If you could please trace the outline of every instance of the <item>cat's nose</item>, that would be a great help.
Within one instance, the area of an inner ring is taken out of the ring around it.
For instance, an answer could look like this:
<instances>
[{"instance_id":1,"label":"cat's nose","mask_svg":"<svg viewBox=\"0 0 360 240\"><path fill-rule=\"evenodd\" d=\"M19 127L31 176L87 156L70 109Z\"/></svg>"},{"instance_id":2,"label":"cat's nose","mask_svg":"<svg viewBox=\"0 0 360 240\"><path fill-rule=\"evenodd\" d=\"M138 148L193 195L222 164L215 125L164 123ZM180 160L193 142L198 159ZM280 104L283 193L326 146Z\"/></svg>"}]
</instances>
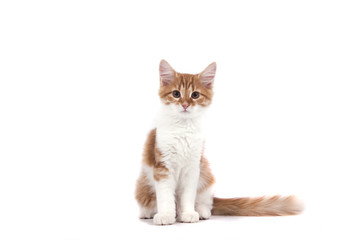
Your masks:
<instances>
[{"instance_id":1,"label":"cat's nose","mask_svg":"<svg viewBox=\"0 0 360 240\"><path fill-rule=\"evenodd\" d=\"M185 111L189 106L188 104L182 104L182 105Z\"/></svg>"}]
</instances>

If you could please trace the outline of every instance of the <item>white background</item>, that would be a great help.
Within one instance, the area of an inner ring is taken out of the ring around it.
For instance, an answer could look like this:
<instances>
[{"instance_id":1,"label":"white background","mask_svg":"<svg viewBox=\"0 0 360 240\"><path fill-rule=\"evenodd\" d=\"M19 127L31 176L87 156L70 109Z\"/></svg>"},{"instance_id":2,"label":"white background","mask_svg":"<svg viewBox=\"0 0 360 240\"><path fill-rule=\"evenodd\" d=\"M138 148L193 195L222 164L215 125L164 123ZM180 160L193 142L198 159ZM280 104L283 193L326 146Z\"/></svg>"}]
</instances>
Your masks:
<instances>
[{"instance_id":1,"label":"white background","mask_svg":"<svg viewBox=\"0 0 360 240\"><path fill-rule=\"evenodd\" d=\"M359 221L360 99L360 7L355 1L59 1L0 1L0 239L136 239L140 237L148 239L275 239L324 239L330 237L345 239L359 239L358 226ZM161 59L165 59L179 72L198 73L214 60L218 66L213 103L207 117L206 154L217 178L216 195L221 197L252 196L279 194L296 194L306 203L306 210L302 215L293 217L217 217L195 224L177 224L165 227L152 226L151 221L137 220L138 209L134 197L134 184L139 173L143 143L150 129L160 103L157 94L159 84L158 65Z\"/></svg>"}]
</instances>

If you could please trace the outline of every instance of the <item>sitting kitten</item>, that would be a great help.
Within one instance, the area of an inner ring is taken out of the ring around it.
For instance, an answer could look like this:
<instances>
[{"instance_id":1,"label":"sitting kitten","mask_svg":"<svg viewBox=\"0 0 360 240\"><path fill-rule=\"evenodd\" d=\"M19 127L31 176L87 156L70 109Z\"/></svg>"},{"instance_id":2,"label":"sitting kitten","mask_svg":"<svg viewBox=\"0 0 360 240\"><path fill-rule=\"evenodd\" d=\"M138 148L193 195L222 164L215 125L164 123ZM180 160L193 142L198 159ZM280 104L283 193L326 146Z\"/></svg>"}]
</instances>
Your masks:
<instances>
[{"instance_id":1,"label":"sitting kitten","mask_svg":"<svg viewBox=\"0 0 360 240\"><path fill-rule=\"evenodd\" d=\"M141 174L137 182L136 191L136 198L140 206L140 218L153 218L154 223L160 225L173 224L177 220L181 222L197 222L201 219L208 219L212 215L260 216L273 215L288 215L297 214L302 211L302 206L294 196L284 197L276 196L270 197L222 199L214 197L212 190L215 180L210 170L208 161L203 157L203 146L204 142L202 130L202 115L211 103L213 94L213 86L216 69L216 63L210 64L205 70L198 74L184 74L176 72L164 59L160 63L160 87L159 94L162 104L162 108L158 117L156 129L151 131L146 142L143 157L143 165Z\"/></svg>"}]
</instances>

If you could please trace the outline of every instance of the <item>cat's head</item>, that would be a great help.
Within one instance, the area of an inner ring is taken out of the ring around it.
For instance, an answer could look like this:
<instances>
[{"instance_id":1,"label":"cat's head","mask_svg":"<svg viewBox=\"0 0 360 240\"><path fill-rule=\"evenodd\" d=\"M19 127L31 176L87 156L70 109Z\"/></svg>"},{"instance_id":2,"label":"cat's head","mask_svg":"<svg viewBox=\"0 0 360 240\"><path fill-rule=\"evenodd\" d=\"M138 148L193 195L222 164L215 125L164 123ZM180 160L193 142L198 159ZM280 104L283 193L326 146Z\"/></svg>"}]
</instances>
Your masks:
<instances>
[{"instance_id":1,"label":"cat's head","mask_svg":"<svg viewBox=\"0 0 360 240\"><path fill-rule=\"evenodd\" d=\"M190 118L198 116L210 105L213 95L213 86L216 70L216 62L212 63L200 73L196 74L185 74L176 72L164 59L160 63L160 84L159 95L161 100L164 104L168 112L178 117Z\"/></svg>"}]
</instances>

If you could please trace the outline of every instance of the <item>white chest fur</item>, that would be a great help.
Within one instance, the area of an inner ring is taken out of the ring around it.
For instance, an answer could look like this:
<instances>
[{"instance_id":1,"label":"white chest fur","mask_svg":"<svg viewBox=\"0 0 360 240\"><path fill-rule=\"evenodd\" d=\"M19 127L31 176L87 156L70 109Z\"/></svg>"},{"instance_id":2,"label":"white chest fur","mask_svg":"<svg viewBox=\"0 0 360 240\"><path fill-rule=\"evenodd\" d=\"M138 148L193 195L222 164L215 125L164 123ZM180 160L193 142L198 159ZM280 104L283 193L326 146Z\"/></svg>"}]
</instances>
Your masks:
<instances>
[{"instance_id":1,"label":"white chest fur","mask_svg":"<svg viewBox=\"0 0 360 240\"><path fill-rule=\"evenodd\" d=\"M202 152L204 139L203 137L200 119L169 119L163 116L158 122L157 127L156 143L158 148L162 154L162 160L169 171L177 175L181 174L185 169L199 165Z\"/></svg>"}]
</instances>

